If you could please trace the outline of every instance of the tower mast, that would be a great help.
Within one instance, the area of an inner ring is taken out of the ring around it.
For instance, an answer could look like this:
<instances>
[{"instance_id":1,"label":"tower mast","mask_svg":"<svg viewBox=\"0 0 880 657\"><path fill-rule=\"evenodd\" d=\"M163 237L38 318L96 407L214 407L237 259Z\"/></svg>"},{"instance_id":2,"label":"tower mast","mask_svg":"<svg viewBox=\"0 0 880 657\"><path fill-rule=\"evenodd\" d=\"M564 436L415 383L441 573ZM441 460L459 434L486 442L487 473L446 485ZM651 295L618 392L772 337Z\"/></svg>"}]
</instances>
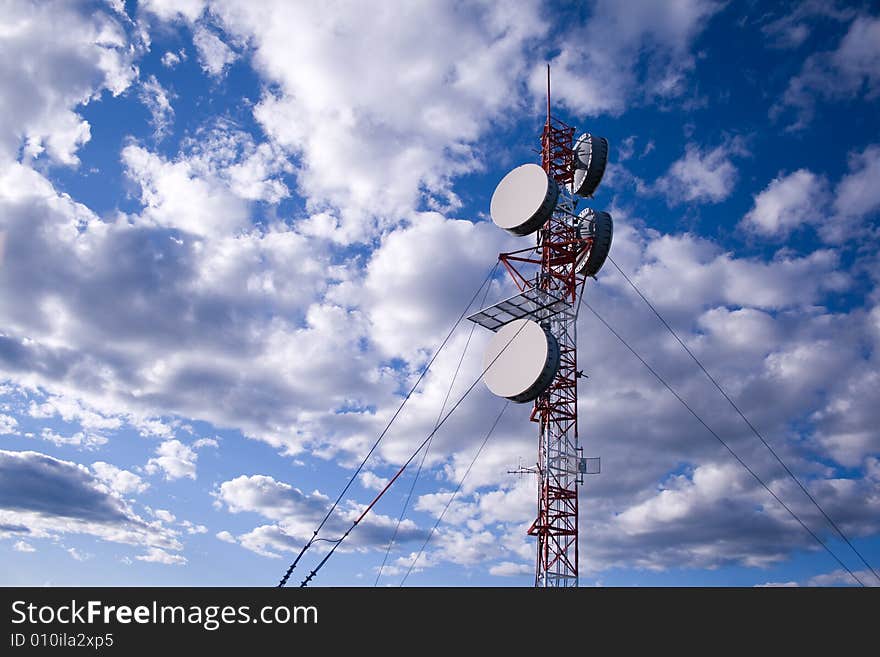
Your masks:
<instances>
[{"instance_id":1,"label":"tower mast","mask_svg":"<svg viewBox=\"0 0 880 657\"><path fill-rule=\"evenodd\" d=\"M577 384L577 345L575 307L578 289L582 289L585 276L576 272L576 261L582 242L570 218L575 215L574 201L570 195L562 193L551 217L536 234L542 261L537 287L565 300L568 306L567 311L555 314L547 320L549 330L558 341L560 350L560 366L551 384L535 402L531 419L538 423L538 451L537 472L539 481L537 517L527 532L537 537L535 585L542 587L569 587L578 585L578 498L579 464ZM542 169L564 190L571 186L574 168L574 128L552 117L550 107L550 68L548 64L547 75L547 115L541 139Z\"/></svg>"},{"instance_id":2,"label":"tower mast","mask_svg":"<svg viewBox=\"0 0 880 657\"><path fill-rule=\"evenodd\" d=\"M578 214L576 197L591 198L602 179L607 164L608 140L585 132L575 141L575 129L551 115L550 70L547 66L547 116L541 136L541 166L526 163L512 170L500 181L492 197L490 212L495 225L518 237L537 234L536 246L499 254L499 260L520 292L467 318L495 332L484 357L484 382L493 393L518 403L533 403L530 420L538 424L538 460L534 471L539 479L537 516L527 532L537 538L535 585L542 587L574 587L578 585L578 488L584 474L598 474L589 471L589 462L599 459L583 459L578 442L577 339L576 328L578 293L583 293L586 279L598 273L611 247L613 223L609 213L586 208Z\"/></svg>"}]
</instances>

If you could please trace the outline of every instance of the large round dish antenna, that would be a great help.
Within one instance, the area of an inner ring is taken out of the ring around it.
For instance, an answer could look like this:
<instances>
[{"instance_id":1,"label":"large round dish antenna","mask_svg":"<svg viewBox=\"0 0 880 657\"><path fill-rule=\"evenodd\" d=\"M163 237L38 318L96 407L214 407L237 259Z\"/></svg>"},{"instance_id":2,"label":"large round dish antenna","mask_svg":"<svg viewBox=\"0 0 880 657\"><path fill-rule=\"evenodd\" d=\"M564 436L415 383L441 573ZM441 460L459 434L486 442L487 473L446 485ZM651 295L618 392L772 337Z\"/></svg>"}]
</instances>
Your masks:
<instances>
[{"instance_id":1,"label":"large round dish antenna","mask_svg":"<svg viewBox=\"0 0 880 657\"><path fill-rule=\"evenodd\" d=\"M571 187L572 193L584 197L590 197L594 193L601 181L607 164L608 148L608 142L605 138L592 135L584 132L577 140L574 147L574 177Z\"/></svg>"},{"instance_id":2,"label":"large round dish antenna","mask_svg":"<svg viewBox=\"0 0 880 657\"><path fill-rule=\"evenodd\" d=\"M491 392L499 396L521 404L532 401L545 391L553 381L560 364L560 352L557 340L553 335L531 319L517 319L503 326L491 339L484 357L484 381Z\"/></svg>"},{"instance_id":3,"label":"large round dish antenna","mask_svg":"<svg viewBox=\"0 0 880 657\"><path fill-rule=\"evenodd\" d=\"M575 267L578 273L582 273L593 277L602 267L610 251L613 233L613 222L610 214L603 211L595 211L589 208L579 213L580 221L578 228L578 235L579 239L592 238L592 244L589 249L579 255L576 261Z\"/></svg>"},{"instance_id":4,"label":"large round dish antenna","mask_svg":"<svg viewBox=\"0 0 880 657\"><path fill-rule=\"evenodd\" d=\"M550 218L558 200L559 188L540 166L533 164L525 164L512 170L500 181L491 199L490 212L493 222L501 228L515 235L525 236L535 232Z\"/></svg>"}]
</instances>

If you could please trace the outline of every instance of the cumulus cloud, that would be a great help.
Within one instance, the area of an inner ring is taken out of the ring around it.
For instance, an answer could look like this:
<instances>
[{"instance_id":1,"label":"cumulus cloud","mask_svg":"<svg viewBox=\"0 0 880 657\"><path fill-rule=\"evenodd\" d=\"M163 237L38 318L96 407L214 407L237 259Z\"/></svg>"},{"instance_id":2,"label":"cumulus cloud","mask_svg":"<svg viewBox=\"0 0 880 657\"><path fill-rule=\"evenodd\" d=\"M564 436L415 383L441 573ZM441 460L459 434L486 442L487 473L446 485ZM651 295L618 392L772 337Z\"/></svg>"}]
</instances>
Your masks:
<instances>
[{"instance_id":1,"label":"cumulus cloud","mask_svg":"<svg viewBox=\"0 0 880 657\"><path fill-rule=\"evenodd\" d=\"M172 523L176 520L176 516L169 511L164 509L153 509L152 514L164 522L168 523Z\"/></svg>"},{"instance_id":2,"label":"cumulus cloud","mask_svg":"<svg viewBox=\"0 0 880 657\"><path fill-rule=\"evenodd\" d=\"M489 572L490 575L505 577L520 576L531 574L534 572L534 566L530 564L517 563L506 561L490 567Z\"/></svg>"},{"instance_id":3,"label":"cumulus cloud","mask_svg":"<svg viewBox=\"0 0 880 657\"><path fill-rule=\"evenodd\" d=\"M69 555L76 561L86 561L95 556L89 553L80 551L75 548L71 547L66 550Z\"/></svg>"},{"instance_id":4,"label":"cumulus cloud","mask_svg":"<svg viewBox=\"0 0 880 657\"><path fill-rule=\"evenodd\" d=\"M754 231L767 235L785 235L801 224L818 222L817 216L824 215L823 208L828 202L826 184L822 178L805 169L800 169L790 174L777 177L761 192L754 198L754 208L743 218L743 223Z\"/></svg>"},{"instance_id":5,"label":"cumulus cloud","mask_svg":"<svg viewBox=\"0 0 880 657\"><path fill-rule=\"evenodd\" d=\"M295 487L265 475L243 476L221 483L215 493L217 504L232 513L253 512L276 522L270 525L262 525L236 538L226 531L216 535L219 539L228 542L236 541L244 547L263 556L278 558L281 552L299 550L330 507L330 499L318 491L308 494ZM397 519L374 513L365 518L347 542L347 547L384 547L391 538ZM322 535L340 536L360 514L364 507L345 500L328 522ZM412 520L406 519L400 525L396 540L401 544L425 538L427 532L418 528Z\"/></svg>"},{"instance_id":6,"label":"cumulus cloud","mask_svg":"<svg viewBox=\"0 0 880 657\"><path fill-rule=\"evenodd\" d=\"M670 203L695 202L718 203L726 199L732 192L737 179L737 169L730 157L735 154L743 155L742 146L736 141L709 149L704 149L692 143L686 145L684 156L671 165L666 175L656 181L654 189L665 194Z\"/></svg>"},{"instance_id":7,"label":"cumulus cloud","mask_svg":"<svg viewBox=\"0 0 880 657\"><path fill-rule=\"evenodd\" d=\"M168 91L160 84L155 75L150 75L147 79L141 82L139 97L150 113L151 117L151 124L154 130L154 136L158 141L167 135L174 118L174 110L171 104L171 98Z\"/></svg>"},{"instance_id":8,"label":"cumulus cloud","mask_svg":"<svg viewBox=\"0 0 880 657\"><path fill-rule=\"evenodd\" d=\"M373 472L364 470L359 476L360 483L366 488L370 490L374 490L378 491L383 489L387 484L389 480L388 478L378 476Z\"/></svg>"},{"instance_id":9,"label":"cumulus cloud","mask_svg":"<svg viewBox=\"0 0 880 657\"><path fill-rule=\"evenodd\" d=\"M169 565L182 565L187 563L187 559L182 555L170 553L160 548L150 547L145 554L134 557L139 561Z\"/></svg>"},{"instance_id":10,"label":"cumulus cloud","mask_svg":"<svg viewBox=\"0 0 880 657\"><path fill-rule=\"evenodd\" d=\"M44 154L53 161L66 165L78 164L77 150L91 137L90 124L76 112L79 107L99 98L105 89L115 96L125 91L135 78L134 48L118 19L100 7L86 14L70 3L57 1L36 3L10 3L3 7L4 37L0 46L0 111L4 118L0 139L0 158L8 162L14 160L20 147L28 160Z\"/></svg>"},{"instance_id":11,"label":"cumulus cloud","mask_svg":"<svg viewBox=\"0 0 880 657\"><path fill-rule=\"evenodd\" d=\"M156 455L147 462L145 469L147 473L152 474L163 472L166 480L172 480L186 477L192 479L196 479L196 469L197 453L189 446L176 439L172 439L161 443L156 449Z\"/></svg>"},{"instance_id":12,"label":"cumulus cloud","mask_svg":"<svg viewBox=\"0 0 880 657\"><path fill-rule=\"evenodd\" d=\"M12 416L4 414L0 414L0 434L7 435L17 433L18 421Z\"/></svg>"},{"instance_id":13,"label":"cumulus cloud","mask_svg":"<svg viewBox=\"0 0 880 657\"><path fill-rule=\"evenodd\" d=\"M795 130L803 129L812 121L818 100L837 101L863 96L869 100L876 99L880 89L880 18L865 15L856 17L850 24L848 30L834 50L815 53L807 57L800 72L791 79L781 101L771 109L771 116L780 116L788 107L795 110L796 120L788 129Z\"/></svg>"},{"instance_id":14,"label":"cumulus cloud","mask_svg":"<svg viewBox=\"0 0 880 657\"><path fill-rule=\"evenodd\" d=\"M130 145L123 148L122 155L127 175L141 187L140 201L145 207L144 218L152 220L158 225L176 228L197 235L230 234L245 227L249 218L246 203L227 188L213 180L195 176L191 164L185 159L170 161L137 145Z\"/></svg>"},{"instance_id":15,"label":"cumulus cloud","mask_svg":"<svg viewBox=\"0 0 880 657\"><path fill-rule=\"evenodd\" d=\"M880 175L880 146L871 143L862 150L850 153L847 173L841 177L831 193L829 183L825 177L803 169L773 179L768 186L754 197L754 206L744 217L741 225L747 229L766 236L784 237L801 225L813 225L822 242L841 243L866 236L874 230L867 220L873 217L880 208L880 192L874 182Z\"/></svg>"},{"instance_id":16,"label":"cumulus cloud","mask_svg":"<svg viewBox=\"0 0 880 657\"><path fill-rule=\"evenodd\" d=\"M199 61L204 71L212 76L221 76L230 64L234 62L237 56L231 48L212 31L203 25L197 25L193 37L193 42L196 47Z\"/></svg>"},{"instance_id":17,"label":"cumulus cloud","mask_svg":"<svg viewBox=\"0 0 880 657\"><path fill-rule=\"evenodd\" d=\"M880 145L872 144L860 152L856 151L850 154L849 163L849 171L840 181L835 189L834 207L836 222L833 235L840 241L860 233L858 224L862 220L876 215L880 209L880 189L876 183L880 176Z\"/></svg>"},{"instance_id":18,"label":"cumulus cloud","mask_svg":"<svg viewBox=\"0 0 880 657\"><path fill-rule=\"evenodd\" d=\"M761 30L768 40L768 45L775 48L786 49L795 49L802 45L812 33L815 23L819 20L850 21L855 15L857 9L834 2L829 2L825 0L809 0L782 7L780 12L771 12L765 17L766 22L762 25Z\"/></svg>"},{"instance_id":19,"label":"cumulus cloud","mask_svg":"<svg viewBox=\"0 0 880 657\"><path fill-rule=\"evenodd\" d=\"M168 51L162 56L161 63L167 68L175 68L180 62L185 61L187 57L185 49L180 49L178 52Z\"/></svg>"},{"instance_id":20,"label":"cumulus cloud","mask_svg":"<svg viewBox=\"0 0 880 657\"><path fill-rule=\"evenodd\" d=\"M858 586L851 575L842 569L839 569L834 571L815 576L809 579L807 583L808 586L826 587L843 585L844 586ZM853 571L856 576L865 586L874 587L880 586L880 581L879 583L871 571L865 570Z\"/></svg>"},{"instance_id":21,"label":"cumulus cloud","mask_svg":"<svg viewBox=\"0 0 880 657\"><path fill-rule=\"evenodd\" d=\"M113 491L121 495L133 493L141 493L149 487L149 484L142 481L141 477L131 472L102 461L97 461L91 466L97 478L104 482Z\"/></svg>"},{"instance_id":22,"label":"cumulus cloud","mask_svg":"<svg viewBox=\"0 0 880 657\"><path fill-rule=\"evenodd\" d=\"M52 436L107 436L126 427L161 439L146 471L170 479L196 477L197 451L214 439L178 440L185 418L237 429L284 452L345 463L364 453L497 253L514 242L485 223L454 220L461 201L452 182L483 167L485 136L525 105L526 80L536 96L543 93L543 68L533 68L535 43L547 30L538 4L524 3L516 16L505 7L438 4L401 23L399 6L353 7L328 17L318 9L292 3L214 3L203 24L204 4L154 1L139 5L139 16L170 21L195 39L201 63L221 77L230 63L222 48L206 56L204 35L251 47L248 58L263 79L253 115L269 139L263 142L227 118L192 128L175 153L127 141L120 155L134 195L135 209L98 216L22 161L0 172L3 278L0 282L0 371L28 401L28 415L78 424ZM827 310L832 299L855 288L857 271L876 278L870 259L833 246L744 258L694 234L663 234L615 208L615 259L624 266L798 472L807 475L817 495L854 534L872 530L876 517L876 355L880 332L877 309ZM604 473L584 489L584 567L771 564L809 545L750 485L722 463L714 445L584 311L578 333L589 348L581 404L584 446L603 457ZM648 98L677 103L695 61L691 49L717 4L690 1L625 7L598 2L584 30L574 28L555 62L557 96L574 114L616 112ZM534 516L534 482L508 479L506 469L535 458L525 407L511 410L450 510L418 568L449 562L499 575L525 573L534 548L522 533ZM250 532L218 531L217 538L271 557L299 548L327 508L328 498L264 475L240 476L217 485L218 506L256 522ZM783 484L748 434L705 390L705 385L610 268L589 284L589 298L746 456ZM200 534L207 528L160 511L148 522L136 517L122 497L146 486L139 476L98 460L83 477L120 516L90 523L92 535L146 546L141 561L182 562L174 532ZM496 401L481 386L448 424L426 463L439 483L416 501L417 512L437 517L469 462L487 409ZM737 183L742 145L731 139L717 146L690 143L666 175L670 204L722 202ZM456 335L370 467L377 486L387 465L399 464L432 426L467 337ZM826 187L836 226L862 225L875 211L876 152L868 148L852 153L848 174ZM797 169L757 194L751 224L779 235L810 220L804 213L795 175L825 175ZM39 537L84 530L76 520L31 509L0 517L2 535ZM379 515L357 529L350 546L365 549L386 544L397 519ZM71 162L86 133L77 122L69 136L39 141L51 158ZM81 95L59 93L69 114L108 84L99 76ZM346 500L329 530L342 530L363 507ZM463 364L457 392L480 374L477 357ZM413 522L402 531L403 551L426 533ZM628 159L653 147L624 141ZM496 300L510 291L499 280L486 298ZM10 123L16 149L28 131ZM469 354L479 353L486 335L477 331ZM407 568L411 554L393 558L392 569ZM848 480L833 471L844 464Z\"/></svg>"},{"instance_id":23,"label":"cumulus cloud","mask_svg":"<svg viewBox=\"0 0 880 657\"><path fill-rule=\"evenodd\" d=\"M15 551L27 553L32 553L37 550L30 544L21 540L14 543L13 548Z\"/></svg>"},{"instance_id":24,"label":"cumulus cloud","mask_svg":"<svg viewBox=\"0 0 880 657\"><path fill-rule=\"evenodd\" d=\"M42 439L48 441L58 446L71 446L88 450L93 450L102 445L108 442L107 438L99 434L89 433L81 431L69 436L65 436L47 428L38 435Z\"/></svg>"},{"instance_id":25,"label":"cumulus cloud","mask_svg":"<svg viewBox=\"0 0 880 657\"><path fill-rule=\"evenodd\" d=\"M782 251L769 261L738 258L692 235L674 236L634 230L625 212L616 218L615 257L678 331L790 465L804 477L814 477L810 492L851 536L875 532L877 488L869 456L876 452L874 404L867 400L876 356L855 346L871 325L859 311L837 316L815 306L830 290L802 288L814 264L836 278L840 261L832 250L820 250L802 258ZM684 562L714 567L726 564L767 565L787 559L792 550L816 548L812 540L737 463L720 461L719 444L697 424L685 422L688 414L635 362L623 357L626 352L588 313L582 313L578 335L590 343L589 379L581 397L582 437L588 451L603 457L603 476L591 478L581 503L590 510L583 520L582 566L591 572L617 566L665 569ZM702 375L646 316L623 279L608 270L588 292L590 300L622 332L815 530L830 534L829 527L721 399L712 395ZM512 488L502 474L520 458L533 459L534 445L514 423L510 433L518 437L480 461L486 470L473 473L489 490L455 500L432 546L428 563L467 561L454 552L489 529L497 541L483 552L483 562L528 560L534 547L521 536L534 515L534 488L530 480ZM850 479L839 478L810 464L814 450L861 470ZM446 505L448 491L421 495L415 508L436 515ZM788 424L793 416L802 418L816 442L800 443ZM827 427L820 416L809 417L833 389L842 397L830 407ZM444 471L449 482L458 480L468 460L466 450L450 460L460 466ZM833 452L829 433L835 427L839 449ZM669 476L684 464L692 464L686 475ZM849 283L844 276L831 283L843 291ZM840 422L849 419L858 435Z\"/></svg>"},{"instance_id":26,"label":"cumulus cloud","mask_svg":"<svg viewBox=\"0 0 880 657\"><path fill-rule=\"evenodd\" d=\"M182 20L195 21L203 12L206 4L205 0L145 0L139 4L139 8L144 11L148 11L165 20Z\"/></svg>"},{"instance_id":27,"label":"cumulus cloud","mask_svg":"<svg viewBox=\"0 0 880 657\"><path fill-rule=\"evenodd\" d=\"M486 254L494 254L509 246L511 251L519 245L486 222L476 224L466 221L450 221L435 213L427 213L420 216L417 222L389 234L374 252L367 266L364 286L375 340L385 353L411 359L411 354L423 346L438 344L479 283L488 273ZM418 302L419 299L430 299L430 303Z\"/></svg>"},{"instance_id":28,"label":"cumulus cloud","mask_svg":"<svg viewBox=\"0 0 880 657\"><path fill-rule=\"evenodd\" d=\"M687 0L672 4L655 0L630 4L601 0L593 5L591 14L585 25L572 23L558 53L550 60L553 80L552 97L579 117L606 113L619 114L632 102L660 101L680 97L685 91L687 77L696 63L690 50L694 41L722 5L709 0ZM532 93L539 99L546 95L546 68L539 66L533 69L529 82Z\"/></svg>"},{"instance_id":29,"label":"cumulus cloud","mask_svg":"<svg viewBox=\"0 0 880 657\"><path fill-rule=\"evenodd\" d=\"M329 15L317 5L279 1L254 4L217 1L212 7L226 31L253 45L253 65L276 89L263 95L254 115L271 138L297 157L299 190L314 211L327 210L334 239L346 243L371 240L376 230L400 221L414 208L433 202L440 207L456 208L458 200L451 190L451 177L480 168L473 145L517 99L508 92L524 74L527 47L546 29L535 2L519 3L515 13L502 6L468 3L460 5L433 4L411 13L406 3L352 4ZM340 58L339 39L344 39L346 55Z\"/></svg>"},{"instance_id":30,"label":"cumulus cloud","mask_svg":"<svg viewBox=\"0 0 880 657\"><path fill-rule=\"evenodd\" d=\"M33 538L53 538L69 534L81 534L116 543L153 546L172 551L182 549L174 532L158 524L148 522L136 515L121 497L105 485L84 466L32 451L0 451L0 526L12 528Z\"/></svg>"},{"instance_id":31,"label":"cumulus cloud","mask_svg":"<svg viewBox=\"0 0 880 657\"><path fill-rule=\"evenodd\" d=\"M235 538L229 531L224 530L219 532L215 535L218 539L224 542L231 543L235 544L237 542Z\"/></svg>"},{"instance_id":32,"label":"cumulus cloud","mask_svg":"<svg viewBox=\"0 0 880 657\"><path fill-rule=\"evenodd\" d=\"M185 530L187 534L195 535L198 534L205 534L208 532L208 528L204 525L194 523L188 520L185 520L180 523Z\"/></svg>"}]
</instances>

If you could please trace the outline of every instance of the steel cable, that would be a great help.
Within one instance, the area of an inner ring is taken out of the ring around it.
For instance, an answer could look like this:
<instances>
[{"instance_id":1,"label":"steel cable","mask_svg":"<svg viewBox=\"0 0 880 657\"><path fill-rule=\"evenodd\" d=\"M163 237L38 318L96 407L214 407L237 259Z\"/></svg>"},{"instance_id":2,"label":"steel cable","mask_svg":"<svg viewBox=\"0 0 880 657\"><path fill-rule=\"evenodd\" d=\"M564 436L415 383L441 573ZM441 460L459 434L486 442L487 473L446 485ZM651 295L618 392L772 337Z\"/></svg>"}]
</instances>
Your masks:
<instances>
[{"instance_id":1,"label":"steel cable","mask_svg":"<svg viewBox=\"0 0 880 657\"><path fill-rule=\"evenodd\" d=\"M399 586L403 587L407 579L416 565L418 560L421 556L453 501L465 482L473 467L501 419L509 404L509 400L504 405L488 431L477 451L471 461L453 493L447 501L445 506L415 557L411 563Z\"/></svg>"},{"instance_id":2,"label":"steel cable","mask_svg":"<svg viewBox=\"0 0 880 657\"><path fill-rule=\"evenodd\" d=\"M407 394L402 401L393 415L354 472L313 533L312 537L305 544L280 580L277 586L280 588L285 586L295 568L303 556L314 543L319 533L331 516L344 496L351 486L390 428L449 340L480 292L492 279L498 267L497 261L486 277L468 302L464 309Z\"/></svg>"},{"instance_id":3,"label":"steel cable","mask_svg":"<svg viewBox=\"0 0 880 657\"><path fill-rule=\"evenodd\" d=\"M812 503L821 513L831 526L880 582L880 575L853 544L845 533L829 515L753 424L702 363L683 341L655 307L613 259L609 256L608 258L623 277L685 351L698 366L709 380L725 399L760 441L769 451L789 476L798 486Z\"/></svg>"},{"instance_id":4,"label":"steel cable","mask_svg":"<svg viewBox=\"0 0 880 657\"><path fill-rule=\"evenodd\" d=\"M864 587L864 583L853 572L814 531L809 528L791 508L782 501L779 497L743 459L696 413L693 409L644 359L587 301L583 303L609 331L640 361L657 380L673 394L676 398L705 429L721 443L727 450L790 515L825 549L858 584Z\"/></svg>"},{"instance_id":5,"label":"steel cable","mask_svg":"<svg viewBox=\"0 0 880 657\"><path fill-rule=\"evenodd\" d=\"M328 553L299 585L305 588L341 544L361 521L426 445L441 427L467 397L482 379L485 374L507 349L527 324L523 323L511 337L499 352L484 369L437 425L422 442L383 489L354 521L338 541L333 546Z\"/></svg>"},{"instance_id":6,"label":"steel cable","mask_svg":"<svg viewBox=\"0 0 880 657\"><path fill-rule=\"evenodd\" d=\"M433 438L427 445L423 452L411 485L397 521L391 538L374 582L374 587L378 585L391 551L398 535L400 527L410 503L421 474L426 459L432 444ZM477 324L472 322L471 329L446 393L435 423L435 428L443 415L474 334ZM485 307L486 300L492 286L487 285L481 303L481 307Z\"/></svg>"}]
</instances>

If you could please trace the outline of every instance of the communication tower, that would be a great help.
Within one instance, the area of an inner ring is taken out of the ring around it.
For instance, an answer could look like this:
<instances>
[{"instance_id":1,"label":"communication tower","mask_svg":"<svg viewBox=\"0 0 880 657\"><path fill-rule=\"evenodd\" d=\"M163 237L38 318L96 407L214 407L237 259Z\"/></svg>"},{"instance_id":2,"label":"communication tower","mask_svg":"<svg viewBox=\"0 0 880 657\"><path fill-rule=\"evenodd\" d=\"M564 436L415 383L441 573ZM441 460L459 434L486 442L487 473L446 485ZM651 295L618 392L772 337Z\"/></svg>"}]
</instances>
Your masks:
<instances>
[{"instance_id":1,"label":"communication tower","mask_svg":"<svg viewBox=\"0 0 880 657\"><path fill-rule=\"evenodd\" d=\"M520 293L467 318L495 332L484 356L484 381L492 393L519 403L534 403L530 419L538 425L538 460L534 470L539 481L537 517L527 532L537 538L535 585L541 587L569 587L578 585L578 485L583 483L583 475L595 472L597 459L583 459L578 433L578 377L576 320L578 294L583 294L586 280L598 273L610 250L613 226L610 214L588 208L578 211L579 200L591 198L602 179L607 162L608 141L586 132L575 139L576 130L550 114L550 69L547 73L547 114L541 137L541 164L524 164L510 171L498 184L491 200L490 215L497 226L517 236L536 234L536 245L498 256Z\"/></svg>"}]
</instances>

